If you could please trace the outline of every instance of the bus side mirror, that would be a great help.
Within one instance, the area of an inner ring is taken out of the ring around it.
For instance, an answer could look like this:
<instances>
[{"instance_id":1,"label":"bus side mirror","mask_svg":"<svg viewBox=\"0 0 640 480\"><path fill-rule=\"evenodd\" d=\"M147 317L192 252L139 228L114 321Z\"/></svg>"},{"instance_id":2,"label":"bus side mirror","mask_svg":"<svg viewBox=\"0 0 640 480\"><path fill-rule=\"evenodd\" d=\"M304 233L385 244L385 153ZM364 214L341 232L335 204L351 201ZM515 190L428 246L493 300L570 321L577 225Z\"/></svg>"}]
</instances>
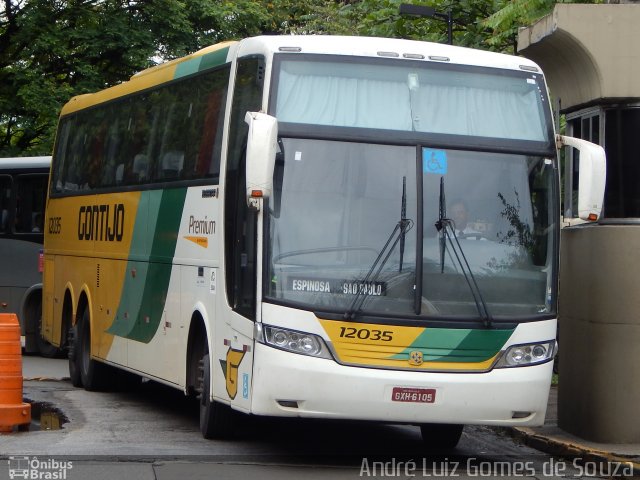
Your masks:
<instances>
[{"instance_id":1,"label":"bus side mirror","mask_svg":"<svg viewBox=\"0 0 640 480\"><path fill-rule=\"evenodd\" d=\"M246 187L247 201L250 206L256 204L251 199L267 198L273 195L273 177L276 154L278 147L277 143L278 127L276 118L261 112L246 112L245 121L249 125L246 154Z\"/></svg>"},{"instance_id":2,"label":"bus side mirror","mask_svg":"<svg viewBox=\"0 0 640 480\"><path fill-rule=\"evenodd\" d=\"M604 196L606 177L606 157L603 147L584 140L572 137L557 135L558 147L567 146L576 148L580 154L580 163L578 193L578 215L580 219L590 221L595 221L599 218L601 214Z\"/></svg>"}]
</instances>

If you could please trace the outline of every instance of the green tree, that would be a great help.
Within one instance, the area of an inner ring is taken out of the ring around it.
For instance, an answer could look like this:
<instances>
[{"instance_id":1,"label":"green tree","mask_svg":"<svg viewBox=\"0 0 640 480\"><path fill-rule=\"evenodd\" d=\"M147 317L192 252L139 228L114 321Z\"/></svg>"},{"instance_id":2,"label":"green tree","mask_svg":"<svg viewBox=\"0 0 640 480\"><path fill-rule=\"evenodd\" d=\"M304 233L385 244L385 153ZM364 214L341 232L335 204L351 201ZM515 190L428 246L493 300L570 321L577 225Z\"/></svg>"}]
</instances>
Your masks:
<instances>
[{"instance_id":1,"label":"green tree","mask_svg":"<svg viewBox=\"0 0 640 480\"><path fill-rule=\"evenodd\" d=\"M0 8L0 156L47 154L51 152L57 115L61 107L71 96L94 91L122 82L135 73L163 59L171 59L225 39L258 34L272 18L266 3L247 0L224 1L196 0L183 1L179 0L5 0Z\"/></svg>"},{"instance_id":2,"label":"green tree","mask_svg":"<svg viewBox=\"0 0 640 480\"><path fill-rule=\"evenodd\" d=\"M407 38L426 41L447 42L447 23L437 18L408 17L399 15L400 4L407 3L432 7L437 11L444 14L452 10L454 45L511 53L516 53L517 31L519 27L529 25L551 12L556 1L551 0L355 0L343 2L332 16L325 16L325 31L333 33L348 33L362 35ZM562 0L566 3L601 3L603 0Z\"/></svg>"},{"instance_id":3,"label":"green tree","mask_svg":"<svg viewBox=\"0 0 640 480\"><path fill-rule=\"evenodd\" d=\"M451 9L454 20L454 44L513 53L518 26L529 24L552 10L552 0L384 0L189 0L3 0L0 4L0 156L48 154L52 151L57 116L62 106L71 96L94 91L122 82L135 73L160 61L175 58L220 41L267 33L363 35L406 38L440 42L446 41L446 23L436 19L407 17L399 15L400 3L413 3L430 6L441 12Z\"/></svg>"},{"instance_id":4,"label":"green tree","mask_svg":"<svg viewBox=\"0 0 640 480\"><path fill-rule=\"evenodd\" d=\"M531 25L536 21L551 12L556 3L590 3L594 4L603 3L603 0L562 0L558 1L550 0L499 0L493 13L482 20L481 24L492 32L491 36L486 38L484 44L491 48L503 51L511 50L511 53L516 53L517 41L517 32L519 27Z\"/></svg>"}]
</instances>

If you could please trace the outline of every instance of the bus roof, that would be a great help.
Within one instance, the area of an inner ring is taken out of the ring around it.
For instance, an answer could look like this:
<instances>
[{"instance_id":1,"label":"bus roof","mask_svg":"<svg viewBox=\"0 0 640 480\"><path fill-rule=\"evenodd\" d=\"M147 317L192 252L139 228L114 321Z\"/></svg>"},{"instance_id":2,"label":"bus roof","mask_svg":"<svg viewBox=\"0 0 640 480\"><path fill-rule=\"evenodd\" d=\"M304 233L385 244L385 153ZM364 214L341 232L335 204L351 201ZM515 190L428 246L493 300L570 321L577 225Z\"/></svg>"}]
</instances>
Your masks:
<instances>
[{"instance_id":1,"label":"bus roof","mask_svg":"<svg viewBox=\"0 0 640 480\"><path fill-rule=\"evenodd\" d=\"M521 69L542 73L540 68L533 62L525 58L492 52L436 43L399 39L371 37L315 35L252 36L240 41L225 42L210 46L188 55L150 68L132 76L130 80L98 92L74 97L62 108L61 116L164 83L188 75L229 62L235 57L257 54L269 55L282 52L394 58L419 61L481 66L517 70Z\"/></svg>"},{"instance_id":2,"label":"bus roof","mask_svg":"<svg viewBox=\"0 0 640 480\"><path fill-rule=\"evenodd\" d=\"M25 169L50 168L51 163L51 156L38 156L36 157L22 157L0 158L0 171L4 170Z\"/></svg>"},{"instance_id":3,"label":"bus roof","mask_svg":"<svg viewBox=\"0 0 640 480\"><path fill-rule=\"evenodd\" d=\"M526 70L535 70L541 74L541 68L529 59L506 54L436 43L402 39L373 37L340 36L288 35L286 36L264 36L248 38L240 42L237 56L244 56L253 53L277 53L281 51L290 52L355 56L380 57L420 60L430 62L443 62L456 64L482 66L519 70L524 66Z\"/></svg>"}]
</instances>

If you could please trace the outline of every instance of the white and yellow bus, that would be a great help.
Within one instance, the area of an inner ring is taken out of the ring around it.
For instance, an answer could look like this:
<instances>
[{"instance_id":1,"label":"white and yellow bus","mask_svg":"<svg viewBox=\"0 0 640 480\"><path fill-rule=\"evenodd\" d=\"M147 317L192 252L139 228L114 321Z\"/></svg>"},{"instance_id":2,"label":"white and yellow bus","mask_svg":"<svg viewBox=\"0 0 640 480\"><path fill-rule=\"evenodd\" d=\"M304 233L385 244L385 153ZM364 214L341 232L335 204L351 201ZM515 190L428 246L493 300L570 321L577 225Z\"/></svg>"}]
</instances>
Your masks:
<instances>
[{"instance_id":1,"label":"white and yellow bus","mask_svg":"<svg viewBox=\"0 0 640 480\"><path fill-rule=\"evenodd\" d=\"M200 396L202 433L206 438L232 435L235 412L270 416L350 419L420 425L427 444L451 447L458 442L464 424L541 425L545 416L555 345L560 212L557 143L563 140L581 149L581 217L599 216L604 156L597 146L555 136L544 75L535 64L523 58L415 41L356 37L270 36L220 44L148 70L113 88L72 99L62 110L54 153L46 220L43 334L53 345L69 345L70 373L74 385L97 390L114 374L113 366Z\"/></svg>"}]
</instances>

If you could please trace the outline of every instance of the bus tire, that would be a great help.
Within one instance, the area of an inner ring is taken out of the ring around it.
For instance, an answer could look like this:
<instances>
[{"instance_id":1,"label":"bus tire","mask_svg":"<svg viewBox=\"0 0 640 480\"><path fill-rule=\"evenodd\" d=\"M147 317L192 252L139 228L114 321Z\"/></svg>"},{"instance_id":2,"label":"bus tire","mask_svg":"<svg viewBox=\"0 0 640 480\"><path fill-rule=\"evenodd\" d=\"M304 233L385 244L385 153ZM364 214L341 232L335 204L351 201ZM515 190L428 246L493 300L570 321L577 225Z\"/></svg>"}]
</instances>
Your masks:
<instances>
[{"instance_id":1,"label":"bus tire","mask_svg":"<svg viewBox=\"0 0 640 480\"><path fill-rule=\"evenodd\" d=\"M98 391L104 389L106 384L106 366L103 364L91 358L91 335L89 309L87 305L84 310L82 318L77 326L76 354L77 364L82 384L87 391Z\"/></svg>"},{"instance_id":2,"label":"bus tire","mask_svg":"<svg viewBox=\"0 0 640 480\"><path fill-rule=\"evenodd\" d=\"M68 336L68 350L69 372L72 385L77 388L82 387L82 381L80 373L80 369L78 355L78 345L77 324L69 329Z\"/></svg>"},{"instance_id":3,"label":"bus tire","mask_svg":"<svg viewBox=\"0 0 640 480\"><path fill-rule=\"evenodd\" d=\"M200 429L204 438L209 439L222 439L229 438L233 435L234 423L234 412L229 406L210 399L210 384L211 376L209 355L207 352L202 359L202 386L200 402Z\"/></svg>"},{"instance_id":4,"label":"bus tire","mask_svg":"<svg viewBox=\"0 0 640 480\"><path fill-rule=\"evenodd\" d=\"M423 443L429 450L452 449L458 445L463 429L463 425L451 424L422 424L420 427Z\"/></svg>"}]
</instances>

